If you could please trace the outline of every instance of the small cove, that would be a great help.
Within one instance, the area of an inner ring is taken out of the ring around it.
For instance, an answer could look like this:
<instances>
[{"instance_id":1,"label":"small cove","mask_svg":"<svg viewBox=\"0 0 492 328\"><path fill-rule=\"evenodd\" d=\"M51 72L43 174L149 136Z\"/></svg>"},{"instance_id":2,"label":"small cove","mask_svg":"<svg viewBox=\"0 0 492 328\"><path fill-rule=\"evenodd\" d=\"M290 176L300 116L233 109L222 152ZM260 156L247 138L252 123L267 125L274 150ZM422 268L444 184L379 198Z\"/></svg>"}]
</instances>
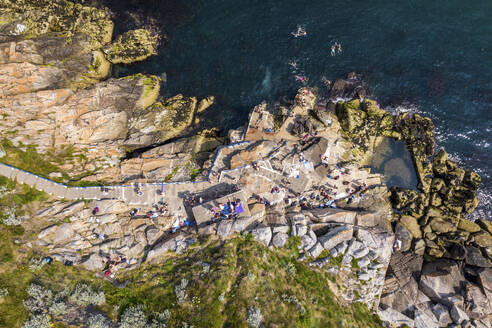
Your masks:
<instances>
[{"instance_id":1,"label":"small cove","mask_svg":"<svg viewBox=\"0 0 492 328\"><path fill-rule=\"evenodd\" d=\"M372 173L379 173L385 176L385 184L389 187L393 186L405 188L416 189L418 182L410 154L406 148L405 143L403 142L388 138L384 138L381 144L376 148L369 166Z\"/></svg>"}]
</instances>

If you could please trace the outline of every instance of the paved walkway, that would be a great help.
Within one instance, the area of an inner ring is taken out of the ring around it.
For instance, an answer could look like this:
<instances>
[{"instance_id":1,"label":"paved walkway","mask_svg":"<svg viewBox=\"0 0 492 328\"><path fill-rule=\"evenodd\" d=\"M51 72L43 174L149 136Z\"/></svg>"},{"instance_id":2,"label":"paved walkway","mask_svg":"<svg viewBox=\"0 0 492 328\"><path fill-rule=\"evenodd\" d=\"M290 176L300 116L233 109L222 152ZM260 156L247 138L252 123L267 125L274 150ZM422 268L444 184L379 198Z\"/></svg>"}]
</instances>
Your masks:
<instances>
[{"instance_id":1,"label":"paved walkway","mask_svg":"<svg viewBox=\"0 0 492 328\"><path fill-rule=\"evenodd\" d=\"M10 166L6 164L0 163L0 174L12 180L29 185L47 193L62 199L73 200L84 199L88 200L97 199L120 199L131 205L150 205L159 201L165 196L165 201L171 204L175 198L181 200L185 194L192 193L199 193L213 186L211 171L219 174L224 167L224 158L229 156L232 152L248 146L250 142L240 142L240 143L224 146L219 149L205 181L200 181L196 182L192 181L167 183L169 182L138 184L140 192L137 192L136 185L130 185L108 186L102 189L102 186L86 187L70 187L44 178L23 170Z\"/></svg>"}]
</instances>

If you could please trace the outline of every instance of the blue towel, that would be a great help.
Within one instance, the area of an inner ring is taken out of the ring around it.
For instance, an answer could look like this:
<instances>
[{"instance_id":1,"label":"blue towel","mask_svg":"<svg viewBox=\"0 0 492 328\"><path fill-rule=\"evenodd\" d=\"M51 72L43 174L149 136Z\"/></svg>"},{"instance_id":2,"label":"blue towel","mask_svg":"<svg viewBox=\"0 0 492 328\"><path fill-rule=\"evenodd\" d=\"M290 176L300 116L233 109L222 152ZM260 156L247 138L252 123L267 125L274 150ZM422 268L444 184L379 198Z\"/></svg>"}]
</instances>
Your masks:
<instances>
[{"instance_id":1,"label":"blue towel","mask_svg":"<svg viewBox=\"0 0 492 328\"><path fill-rule=\"evenodd\" d=\"M229 216L230 211L229 206L230 205L226 204L225 203L224 208L221 212L222 214L227 216L228 214Z\"/></svg>"},{"instance_id":2,"label":"blue towel","mask_svg":"<svg viewBox=\"0 0 492 328\"><path fill-rule=\"evenodd\" d=\"M236 204L236 213L239 214L244 212L244 210L241 203L240 202L237 206Z\"/></svg>"}]
</instances>

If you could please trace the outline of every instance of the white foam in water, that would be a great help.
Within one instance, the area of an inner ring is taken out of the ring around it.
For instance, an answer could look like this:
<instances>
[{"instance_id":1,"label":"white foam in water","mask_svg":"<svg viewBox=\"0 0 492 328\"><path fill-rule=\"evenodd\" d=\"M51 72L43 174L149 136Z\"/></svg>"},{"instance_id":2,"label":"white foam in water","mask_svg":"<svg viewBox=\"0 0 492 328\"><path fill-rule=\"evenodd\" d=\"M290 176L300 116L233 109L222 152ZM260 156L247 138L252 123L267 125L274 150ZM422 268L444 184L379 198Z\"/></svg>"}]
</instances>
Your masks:
<instances>
[{"instance_id":1,"label":"white foam in water","mask_svg":"<svg viewBox=\"0 0 492 328\"><path fill-rule=\"evenodd\" d=\"M391 106L385 107L385 110L391 113L396 115L404 113L417 113L422 114L422 112L418 107L417 105L410 103L403 103L405 104L400 104L395 106Z\"/></svg>"},{"instance_id":2,"label":"white foam in water","mask_svg":"<svg viewBox=\"0 0 492 328\"><path fill-rule=\"evenodd\" d=\"M272 85L272 73L270 67L267 67L266 69L265 76L262 82L262 93L268 93L271 91Z\"/></svg>"}]
</instances>

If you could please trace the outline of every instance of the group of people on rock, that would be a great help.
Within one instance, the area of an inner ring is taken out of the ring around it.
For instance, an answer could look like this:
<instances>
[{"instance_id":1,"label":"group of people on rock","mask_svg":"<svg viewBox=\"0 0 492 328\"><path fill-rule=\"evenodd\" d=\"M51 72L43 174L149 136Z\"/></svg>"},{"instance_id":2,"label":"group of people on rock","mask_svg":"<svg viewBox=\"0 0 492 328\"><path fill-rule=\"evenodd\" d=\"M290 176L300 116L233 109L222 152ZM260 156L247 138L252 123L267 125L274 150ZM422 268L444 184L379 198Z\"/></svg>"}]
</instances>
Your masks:
<instances>
[{"instance_id":1,"label":"group of people on rock","mask_svg":"<svg viewBox=\"0 0 492 328\"><path fill-rule=\"evenodd\" d=\"M185 206L186 205L193 207L197 205L202 203L203 202L203 198L202 197L198 197L194 195L186 195L184 199Z\"/></svg>"},{"instance_id":2,"label":"group of people on rock","mask_svg":"<svg viewBox=\"0 0 492 328\"><path fill-rule=\"evenodd\" d=\"M237 199L233 200L228 199L227 203L224 204L219 202L217 206L213 206L210 210L213 216L212 221L215 221L219 219L233 219L237 218L240 214L244 212L244 209L241 201L238 197Z\"/></svg>"},{"instance_id":3,"label":"group of people on rock","mask_svg":"<svg viewBox=\"0 0 492 328\"><path fill-rule=\"evenodd\" d=\"M299 94L296 97L297 102L302 106L300 107L306 107L307 105L306 97L311 94L310 93L306 88L302 88L304 89L301 89ZM299 81L304 82L304 79L308 80L305 78L303 76L303 79Z\"/></svg>"},{"instance_id":4,"label":"group of people on rock","mask_svg":"<svg viewBox=\"0 0 492 328\"><path fill-rule=\"evenodd\" d=\"M144 216L148 218L155 218L164 215L167 211L168 213L168 204L162 201L157 204L152 204L152 210L148 211L145 214L139 215L140 208L134 208L129 212L130 216L132 219L142 217Z\"/></svg>"},{"instance_id":5,"label":"group of people on rock","mask_svg":"<svg viewBox=\"0 0 492 328\"><path fill-rule=\"evenodd\" d=\"M122 263L130 264L131 259L129 261L126 257L119 255L114 258L110 257L112 256L107 256L103 261L104 266L102 270L104 273L105 277L115 278L114 277L114 267Z\"/></svg>"},{"instance_id":6,"label":"group of people on rock","mask_svg":"<svg viewBox=\"0 0 492 328\"><path fill-rule=\"evenodd\" d=\"M185 227L190 227L195 224L187 218L185 218L178 216L173 223L171 230L172 233L175 233L176 231L181 229Z\"/></svg>"}]
</instances>

